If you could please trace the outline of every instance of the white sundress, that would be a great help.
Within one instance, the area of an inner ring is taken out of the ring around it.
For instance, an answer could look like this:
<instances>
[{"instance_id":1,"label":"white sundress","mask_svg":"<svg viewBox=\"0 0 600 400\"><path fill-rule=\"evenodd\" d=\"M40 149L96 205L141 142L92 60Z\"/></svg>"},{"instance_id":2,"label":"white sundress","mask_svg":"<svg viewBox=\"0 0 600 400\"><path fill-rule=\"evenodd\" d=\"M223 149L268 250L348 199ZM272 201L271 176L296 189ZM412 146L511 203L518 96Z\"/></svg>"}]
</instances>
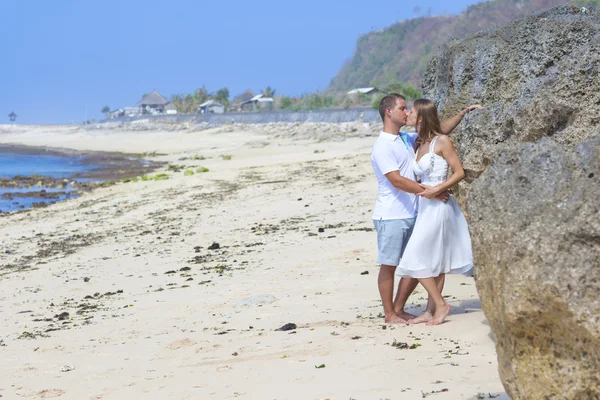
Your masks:
<instances>
[{"instance_id":1,"label":"white sundress","mask_svg":"<svg viewBox=\"0 0 600 400\"><path fill-rule=\"evenodd\" d=\"M396 275L407 277L420 278L435 277L442 273L463 274L469 272L473 267L471 240L466 219L454 197L450 196L448 202L444 203L436 199L419 198L418 213L413 231L399 265L396 270ZM428 153L421 157L418 163L414 160L413 167L415 174L421 177L421 183L430 186L436 186L447 179L448 164L445 159L434 152L436 137L430 144Z\"/></svg>"}]
</instances>

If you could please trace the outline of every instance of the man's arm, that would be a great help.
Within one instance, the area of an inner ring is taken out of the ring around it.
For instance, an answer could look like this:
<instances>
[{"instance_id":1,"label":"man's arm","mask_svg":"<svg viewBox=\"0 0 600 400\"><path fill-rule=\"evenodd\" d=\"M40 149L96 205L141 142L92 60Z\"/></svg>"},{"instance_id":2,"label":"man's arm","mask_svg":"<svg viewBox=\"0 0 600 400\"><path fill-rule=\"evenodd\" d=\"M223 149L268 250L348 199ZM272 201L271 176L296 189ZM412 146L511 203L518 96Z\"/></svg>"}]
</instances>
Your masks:
<instances>
[{"instance_id":1,"label":"man's arm","mask_svg":"<svg viewBox=\"0 0 600 400\"><path fill-rule=\"evenodd\" d=\"M408 193L418 194L423 192L423 190L428 188L428 186L422 185L410 179L401 176L398 170L393 171L385 175L392 185L398 189ZM440 194L434 197L435 198L445 203L449 200L449 194L446 190Z\"/></svg>"},{"instance_id":2,"label":"man's arm","mask_svg":"<svg viewBox=\"0 0 600 400\"><path fill-rule=\"evenodd\" d=\"M441 129L443 134L449 135L456 127L461 121L464 116L468 113L476 109L483 109L482 105L476 104L468 107L463 110L453 117L441 123Z\"/></svg>"},{"instance_id":3,"label":"man's arm","mask_svg":"<svg viewBox=\"0 0 600 400\"><path fill-rule=\"evenodd\" d=\"M386 177L392 185L398 189L403 191L409 193L415 194L420 193L424 190L422 188L416 181L401 176L398 170L395 170L385 174Z\"/></svg>"}]
</instances>

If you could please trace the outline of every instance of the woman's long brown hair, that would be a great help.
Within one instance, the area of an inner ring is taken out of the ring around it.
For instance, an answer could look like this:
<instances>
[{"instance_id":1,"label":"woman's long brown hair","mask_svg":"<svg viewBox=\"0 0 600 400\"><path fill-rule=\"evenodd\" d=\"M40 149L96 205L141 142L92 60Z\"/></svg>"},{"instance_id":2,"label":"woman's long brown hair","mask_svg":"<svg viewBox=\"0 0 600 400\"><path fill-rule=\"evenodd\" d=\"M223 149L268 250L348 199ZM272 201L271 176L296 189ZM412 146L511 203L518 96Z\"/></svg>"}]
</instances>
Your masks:
<instances>
[{"instance_id":1,"label":"woman's long brown hair","mask_svg":"<svg viewBox=\"0 0 600 400\"><path fill-rule=\"evenodd\" d=\"M428 99L421 98L414 101L413 104L417 112L417 126L418 137L415 143L415 151L423 143L425 143L434 136L441 134L441 125L438 114L437 108L434 102ZM418 121L421 120L420 124Z\"/></svg>"}]
</instances>

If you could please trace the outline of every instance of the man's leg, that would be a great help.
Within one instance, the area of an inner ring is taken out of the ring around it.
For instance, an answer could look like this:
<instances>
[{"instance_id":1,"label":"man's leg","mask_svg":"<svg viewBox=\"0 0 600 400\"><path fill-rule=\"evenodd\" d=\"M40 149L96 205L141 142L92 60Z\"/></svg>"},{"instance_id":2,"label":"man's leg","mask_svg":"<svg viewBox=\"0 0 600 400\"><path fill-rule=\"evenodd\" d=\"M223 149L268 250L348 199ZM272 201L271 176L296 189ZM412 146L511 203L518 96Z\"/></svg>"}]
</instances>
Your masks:
<instances>
[{"instance_id":1,"label":"man's leg","mask_svg":"<svg viewBox=\"0 0 600 400\"><path fill-rule=\"evenodd\" d=\"M413 278L401 278L396 296L394 303L394 310L397 315L402 318L408 320L415 318L415 315L405 312L404 308L408 299L418 284L418 280Z\"/></svg>"},{"instance_id":2,"label":"man's leg","mask_svg":"<svg viewBox=\"0 0 600 400\"><path fill-rule=\"evenodd\" d=\"M394 288L394 274L397 266L386 265L382 264L380 268L378 279L378 285L380 294L384 309L385 321L386 323L395 324L407 324L406 320L398 316L394 311L394 305L392 301Z\"/></svg>"},{"instance_id":3,"label":"man's leg","mask_svg":"<svg viewBox=\"0 0 600 400\"><path fill-rule=\"evenodd\" d=\"M428 295L428 300L427 307L426 311L414 319L410 320L409 324L415 324L428 322L432 320L435 312L435 303L433 300L431 295ZM439 276L434 278L437 287L438 287L440 294L442 293L445 281L445 274L440 274Z\"/></svg>"}]
</instances>

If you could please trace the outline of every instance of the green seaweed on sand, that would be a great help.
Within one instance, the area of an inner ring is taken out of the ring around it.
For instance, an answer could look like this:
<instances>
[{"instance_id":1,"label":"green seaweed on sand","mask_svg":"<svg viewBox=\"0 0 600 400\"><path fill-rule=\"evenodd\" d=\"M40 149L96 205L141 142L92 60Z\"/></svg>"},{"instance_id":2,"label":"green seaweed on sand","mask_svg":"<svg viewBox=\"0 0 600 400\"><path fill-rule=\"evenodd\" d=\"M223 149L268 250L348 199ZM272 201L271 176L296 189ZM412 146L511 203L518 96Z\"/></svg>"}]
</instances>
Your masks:
<instances>
[{"instance_id":1,"label":"green seaweed on sand","mask_svg":"<svg viewBox=\"0 0 600 400\"><path fill-rule=\"evenodd\" d=\"M194 171L192 170L186 170L184 173L185 176L190 176L194 175Z\"/></svg>"},{"instance_id":2,"label":"green seaweed on sand","mask_svg":"<svg viewBox=\"0 0 600 400\"><path fill-rule=\"evenodd\" d=\"M156 181L161 180L167 180L169 179L169 175L164 173L158 173L160 174L156 174L153 178L152 176L152 180Z\"/></svg>"},{"instance_id":3,"label":"green seaweed on sand","mask_svg":"<svg viewBox=\"0 0 600 400\"><path fill-rule=\"evenodd\" d=\"M201 166L196 169L197 174L198 173L202 173L209 172L209 169L205 167Z\"/></svg>"}]
</instances>

